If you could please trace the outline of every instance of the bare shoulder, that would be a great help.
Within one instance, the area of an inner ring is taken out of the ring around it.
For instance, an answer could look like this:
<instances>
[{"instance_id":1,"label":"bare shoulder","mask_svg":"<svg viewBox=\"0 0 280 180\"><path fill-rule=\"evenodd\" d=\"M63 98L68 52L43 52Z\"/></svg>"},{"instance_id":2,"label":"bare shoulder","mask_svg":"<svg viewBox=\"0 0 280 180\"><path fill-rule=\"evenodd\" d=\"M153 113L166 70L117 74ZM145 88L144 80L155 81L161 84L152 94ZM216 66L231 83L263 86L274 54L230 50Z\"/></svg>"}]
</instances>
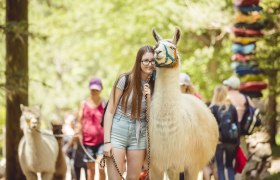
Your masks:
<instances>
[{"instance_id":1,"label":"bare shoulder","mask_svg":"<svg viewBox=\"0 0 280 180\"><path fill-rule=\"evenodd\" d=\"M80 108L84 107L84 106L88 101L88 99L85 99L81 101L80 104Z\"/></svg>"}]
</instances>

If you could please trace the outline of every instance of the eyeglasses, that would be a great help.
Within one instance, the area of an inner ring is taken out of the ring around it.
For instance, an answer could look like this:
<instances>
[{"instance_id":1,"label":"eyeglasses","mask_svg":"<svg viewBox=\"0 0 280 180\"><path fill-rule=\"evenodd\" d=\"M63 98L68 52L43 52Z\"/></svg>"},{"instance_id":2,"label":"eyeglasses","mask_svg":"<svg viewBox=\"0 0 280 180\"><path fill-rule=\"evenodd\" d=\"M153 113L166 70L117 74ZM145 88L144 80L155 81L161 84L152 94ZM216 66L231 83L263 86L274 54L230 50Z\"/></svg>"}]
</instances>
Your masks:
<instances>
[{"instance_id":1,"label":"eyeglasses","mask_svg":"<svg viewBox=\"0 0 280 180\"><path fill-rule=\"evenodd\" d=\"M151 65L155 65L155 59L154 58L149 60L147 59L141 60L141 61L144 66L148 66L151 62Z\"/></svg>"}]
</instances>

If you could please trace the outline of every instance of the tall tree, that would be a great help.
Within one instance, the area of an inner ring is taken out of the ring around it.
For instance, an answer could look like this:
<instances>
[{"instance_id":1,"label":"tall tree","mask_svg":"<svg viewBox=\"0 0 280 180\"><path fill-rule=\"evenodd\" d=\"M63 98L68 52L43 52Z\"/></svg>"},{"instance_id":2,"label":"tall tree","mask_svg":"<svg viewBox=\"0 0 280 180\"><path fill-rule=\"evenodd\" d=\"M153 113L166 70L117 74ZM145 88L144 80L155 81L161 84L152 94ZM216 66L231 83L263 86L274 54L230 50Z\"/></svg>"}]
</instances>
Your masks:
<instances>
[{"instance_id":1,"label":"tall tree","mask_svg":"<svg viewBox=\"0 0 280 180\"><path fill-rule=\"evenodd\" d=\"M280 93L280 80L279 82L280 69L280 19L279 15L280 11L280 1L267 0L262 1L262 5L264 9L264 13L266 21L266 27L264 31L265 34L263 40L259 42L258 46L257 57L261 67L264 71L268 78L269 87L268 90L268 95L267 110L265 116L266 124L271 137L270 142L272 145L276 145L275 137L277 133L277 98Z\"/></svg>"},{"instance_id":2,"label":"tall tree","mask_svg":"<svg viewBox=\"0 0 280 180\"><path fill-rule=\"evenodd\" d=\"M22 133L20 129L20 123L19 119L21 114L20 108L20 104L28 105L28 0L6 0L6 91L6 127L7 131L6 138L6 157L7 161L6 170L6 179L11 180L18 180L25 179L23 174L19 165L18 150L18 146Z\"/></svg>"}]
</instances>

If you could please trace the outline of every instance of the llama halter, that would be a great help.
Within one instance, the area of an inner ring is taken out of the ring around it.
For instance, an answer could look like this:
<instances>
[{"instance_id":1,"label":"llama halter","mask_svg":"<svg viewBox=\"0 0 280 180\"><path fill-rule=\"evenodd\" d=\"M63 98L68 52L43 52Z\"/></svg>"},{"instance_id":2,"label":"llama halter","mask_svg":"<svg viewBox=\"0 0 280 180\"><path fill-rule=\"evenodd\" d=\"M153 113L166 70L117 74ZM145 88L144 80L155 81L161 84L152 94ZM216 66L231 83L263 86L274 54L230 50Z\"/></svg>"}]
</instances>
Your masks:
<instances>
[{"instance_id":1,"label":"llama halter","mask_svg":"<svg viewBox=\"0 0 280 180\"><path fill-rule=\"evenodd\" d=\"M172 66L178 59L177 49L175 45L171 44L174 46L169 47L169 49L173 50L174 53L173 56L169 54L168 47L170 45L167 45L172 43L169 42L164 40L160 40L157 45L155 49L157 49L158 46L161 45L164 47L165 53L165 61L160 63L158 60L160 59L156 57L155 60L156 58L156 66L159 67L172 67ZM154 55L157 56L157 54Z\"/></svg>"}]
</instances>

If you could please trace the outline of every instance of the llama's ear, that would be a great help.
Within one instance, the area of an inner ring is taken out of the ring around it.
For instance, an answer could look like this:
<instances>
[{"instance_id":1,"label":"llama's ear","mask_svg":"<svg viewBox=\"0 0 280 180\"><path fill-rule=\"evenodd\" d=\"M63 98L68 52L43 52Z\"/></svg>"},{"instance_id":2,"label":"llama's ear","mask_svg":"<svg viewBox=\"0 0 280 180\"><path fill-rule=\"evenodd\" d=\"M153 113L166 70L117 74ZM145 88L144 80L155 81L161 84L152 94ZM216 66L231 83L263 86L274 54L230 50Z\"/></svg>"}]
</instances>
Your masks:
<instances>
[{"instance_id":1,"label":"llama's ear","mask_svg":"<svg viewBox=\"0 0 280 180\"><path fill-rule=\"evenodd\" d=\"M20 108L22 112L26 110L26 106L25 106L22 104L20 104Z\"/></svg>"},{"instance_id":2,"label":"llama's ear","mask_svg":"<svg viewBox=\"0 0 280 180\"><path fill-rule=\"evenodd\" d=\"M177 45L178 42L180 38L181 34L180 29L176 27L174 36L173 37L172 43L175 45Z\"/></svg>"},{"instance_id":3,"label":"llama's ear","mask_svg":"<svg viewBox=\"0 0 280 180\"><path fill-rule=\"evenodd\" d=\"M153 32L153 36L156 41L157 42L161 40L162 39L153 27L152 34Z\"/></svg>"}]
</instances>

